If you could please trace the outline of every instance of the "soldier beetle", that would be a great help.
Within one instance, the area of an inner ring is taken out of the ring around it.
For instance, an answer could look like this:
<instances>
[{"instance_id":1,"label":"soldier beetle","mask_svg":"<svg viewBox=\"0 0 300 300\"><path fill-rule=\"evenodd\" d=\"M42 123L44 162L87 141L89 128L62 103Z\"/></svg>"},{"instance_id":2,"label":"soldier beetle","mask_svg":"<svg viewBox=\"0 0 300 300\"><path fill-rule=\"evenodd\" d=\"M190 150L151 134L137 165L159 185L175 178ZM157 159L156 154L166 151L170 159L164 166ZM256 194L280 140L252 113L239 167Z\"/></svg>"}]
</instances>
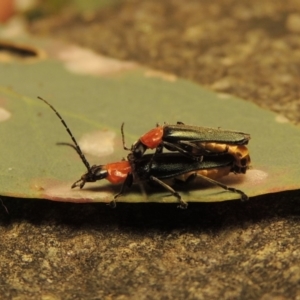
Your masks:
<instances>
[{"instance_id":1,"label":"soldier beetle","mask_svg":"<svg viewBox=\"0 0 300 300\"><path fill-rule=\"evenodd\" d=\"M121 129L123 144L123 148L132 152L128 155L128 159L132 161L139 159L143 156L147 149L156 149L155 153L161 153L165 147L168 151L176 151L194 160L201 160L205 156L214 156L226 154L232 155L235 161L234 167L236 173L245 173L251 162L248 150L246 146L250 139L250 135L242 132L225 130L218 128L201 127L186 125L180 121L175 125L169 125L167 124L160 126L159 125L142 136L129 148L125 146L124 127L124 123L122 124Z\"/></svg>"}]
</instances>

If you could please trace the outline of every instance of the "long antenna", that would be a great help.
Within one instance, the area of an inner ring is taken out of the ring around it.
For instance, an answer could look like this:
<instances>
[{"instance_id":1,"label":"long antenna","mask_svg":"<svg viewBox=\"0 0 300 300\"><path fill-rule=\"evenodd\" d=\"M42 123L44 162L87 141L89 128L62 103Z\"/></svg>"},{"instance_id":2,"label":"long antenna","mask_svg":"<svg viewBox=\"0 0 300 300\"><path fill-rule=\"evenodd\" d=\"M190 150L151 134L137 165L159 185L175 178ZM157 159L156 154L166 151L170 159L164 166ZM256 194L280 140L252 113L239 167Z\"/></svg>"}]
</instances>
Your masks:
<instances>
[{"instance_id":1,"label":"long antenna","mask_svg":"<svg viewBox=\"0 0 300 300\"><path fill-rule=\"evenodd\" d=\"M125 143L125 139L124 128L125 123L123 122L121 126L122 141L124 150L132 151L131 150L133 149L131 149L127 147L126 147Z\"/></svg>"},{"instance_id":2,"label":"long antenna","mask_svg":"<svg viewBox=\"0 0 300 300\"><path fill-rule=\"evenodd\" d=\"M77 142L72 133L68 127L66 123L56 109L48 102L44 99L38 96L37 98L41 100L47 104L55 113L61 121L63 125L73 141L74 142L74 146L72 145L80 157L82 161L86 167L89 173L91 169L90 166L90 165L84 155Z\"/></svg>"}]
</instances>

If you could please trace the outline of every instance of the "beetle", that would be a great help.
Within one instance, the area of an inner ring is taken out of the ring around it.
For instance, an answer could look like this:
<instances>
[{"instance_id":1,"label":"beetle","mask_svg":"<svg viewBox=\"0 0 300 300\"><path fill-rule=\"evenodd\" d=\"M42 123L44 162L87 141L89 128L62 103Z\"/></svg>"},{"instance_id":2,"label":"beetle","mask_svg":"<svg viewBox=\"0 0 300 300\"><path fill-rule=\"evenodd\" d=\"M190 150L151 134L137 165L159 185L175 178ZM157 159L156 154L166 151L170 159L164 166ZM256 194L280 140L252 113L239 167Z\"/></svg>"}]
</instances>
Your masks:
<instances>
[{"instance_id":1,"label":"beetle","mask_svg":"<svg viewBox=\"0 0 300 300\"><path fill-rule=\"evenodd\" d=\"M182 199L181 195L163 180L173 179L185 183L189 182L198 177L199 177L226 190L240 194L242 202L248 200L248 196L242 191L225 185L215 180L228 174L233 171L233 167L234 161L231 155L225 155L214 157L204 157L202 161L191 160L190 158L183 156L179 153L162 153L157 155L154 161L150 165L149 163L152 159L153 154L147 154L133 164L127 160L111 163L104 165L94 165L72 185L72 189L77 186L81 188L88 182L94 182L99 180L106 179L114 184L122 184L120 192L115 195L111 203L114 208L116 200L119 196L125 193L125 189L131 187L133 183L147 182L151 183L155 183L168 191L180 202L179 208L187 208L187 203Z\"/></svg>"},{"instance_id":2,"label":"beetle","mask_svg":"<svg viewBox=\"0 0 300 300\"><path fill-rule=\"evenodd\" d=\"M176 125L165 124L161 126L157 125L157 127L151 130L139 138L130 148L126 147L124 131L124 123L122 124L121 129L123 145L123 149L130 151L128 159L132 161L139 159L143 156L147 149L156 149L155 153L161 153L165 147L168 151L176 151L195 160L201 160L205 156L214 156L226 154L231 154L235 160L235 166L237 173L245 172L251 161L248 150L246 146L250 139L250 134L234 131L225 130L218 128L199 127L188 125L178 121Z\"/></svg>"},{"instance_id":3,"label":"beetle","mask_svg":"<svg viewBox=\"0 0 300 300\"><path fill-rule=\"evenodd\" d=\"M186 157L179 153L158 153L154 161L152 160L153 154L144 155L142 158L136 161L125 160L104 165L96 165L90 166L72 133L63 119L56 109L49 103L44 98L37 97L51 108L61 121L72 140L74 144L62 143L73 147L76 151L81 159L87 170L77 181L72 184L71 188L79 187L81 190L87 182L94 182L100 180L105 179L114 184L122 184L120 192L113 197L112 206L114 206L118 197L124 193L126 187L131 187L133 183L147 181L155 183L161 186L167 190L178 199L181 208L187 208L187 203L183 201L181 195L162 180L174 178L183 182L187 182L196 177L200 177L212 183L217 185L226 190L237 193L241 195L241 200L247 200L248 196L242 191L225 185L213 179L225 176L234 171L234 159L230 154L214 157L204 157L202 161L192 160L188 157Z\"/></svg>"}]
</instances>

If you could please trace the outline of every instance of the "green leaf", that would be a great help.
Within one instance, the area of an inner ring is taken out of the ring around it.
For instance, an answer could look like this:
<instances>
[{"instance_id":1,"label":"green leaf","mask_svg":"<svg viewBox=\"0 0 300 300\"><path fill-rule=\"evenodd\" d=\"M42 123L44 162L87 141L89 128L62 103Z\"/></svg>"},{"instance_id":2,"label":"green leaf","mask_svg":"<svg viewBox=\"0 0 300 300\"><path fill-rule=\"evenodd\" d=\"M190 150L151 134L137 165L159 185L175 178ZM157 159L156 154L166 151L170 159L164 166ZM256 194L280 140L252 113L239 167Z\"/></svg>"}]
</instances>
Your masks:
<instances>
[{"instance_id":1,"label":"green leaf","mask_svg":"<svg viewBox=\"0 0 300 300\"><path fill-rule=\"evenodd\" d=\"M57 146L57 142L72 142L57 116L37 96L45 98L60 112L78 141L83 146L85 138L88 149L87 158L91 164L105 164L109 162L119 161L129 153L123 150L120 129L121 123L125 121L125 130L127 146L131 144L158 123L166 122L172 124L178 121L198 126L217 127L251 133L249 146L253 167L244 175L231 174L219 181L244 191L249 196L299 189L300 165L300 144L299 129L273 113L262 109L251 103L226 95L213 93L193 83L165 74L148 70L132 64L111 60L79 48L71 48L51 42L43 42L43 47L50 57L34 61L18 60L0 64L0 132L1 138L0 195L28 198L43 198L52 200L78 202L109 202L120 188L103 180L92 184L87 184L82 190L70 188L73 182L79 179L86 170L76 152L71 147ZM239 198L239 195L200 182L178 189L186 201L221 201ZM176 202L177 200L166 192L160 189L146 187L146 196L137 185L117 201L132 202ZM92 156L91 149L96 151Z\"/></svg>"}]
</instances>

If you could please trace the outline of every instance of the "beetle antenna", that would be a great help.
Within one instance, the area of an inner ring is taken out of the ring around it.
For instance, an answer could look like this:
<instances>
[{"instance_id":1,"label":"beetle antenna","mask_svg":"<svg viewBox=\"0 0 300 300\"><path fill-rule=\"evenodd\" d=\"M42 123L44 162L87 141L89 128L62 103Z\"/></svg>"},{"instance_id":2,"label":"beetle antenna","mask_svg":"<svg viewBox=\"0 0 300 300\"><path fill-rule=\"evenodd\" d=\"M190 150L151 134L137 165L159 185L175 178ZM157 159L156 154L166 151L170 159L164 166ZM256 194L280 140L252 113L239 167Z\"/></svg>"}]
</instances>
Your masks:
<instances>
[{"instance_id":1,"label":"beetle antenna","mask_svg":"<svg viewBox=\"0 0 300 300\"><path fill-rule=\"evenodd\" d=\"M123 122L121 126L122 141L124 150L130 151L133 149L128 148L125 143L125 139L124 128L125 123Z\"/></svg>"},{"instance_id":2,"label":"beetle antenna","mask_svg":"<svg viewBox=\"0 0 300 300\"><path fill-rule=\"evenodd\" d=\"M41 100L47 104L55 113L61 121L66 130L70 136L74 144L73 147L76 151L80 157L82 161L86 167L89 173L91 169L90 166L90 165L84 155L78 144L71 131L64 120L55 108L48 102L44 99L38 96L37 98Z\"/></svg>"},{"instance_id":3,"label":"beetle antenna","mask_svg":"<svg viewBox=\"0 0 300 300\"><path fill-rule=\"evenodd\" d=\"M77 149L76 146L73 145L75 144L64 142L57 142L56 145L60 145L72 147L77 153Z\"/></svg>"}]
</instances>

